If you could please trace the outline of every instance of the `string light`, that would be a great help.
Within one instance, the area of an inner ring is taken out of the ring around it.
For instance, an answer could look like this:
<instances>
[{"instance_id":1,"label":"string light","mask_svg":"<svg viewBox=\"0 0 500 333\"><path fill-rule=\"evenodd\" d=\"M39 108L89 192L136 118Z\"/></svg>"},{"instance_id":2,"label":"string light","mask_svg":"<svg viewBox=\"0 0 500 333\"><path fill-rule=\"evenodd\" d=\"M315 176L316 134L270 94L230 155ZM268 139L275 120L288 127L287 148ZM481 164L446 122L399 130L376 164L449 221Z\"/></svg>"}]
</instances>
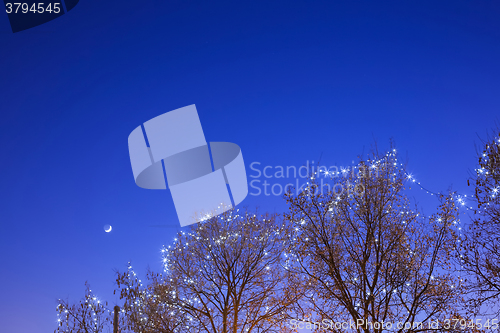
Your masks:
<instances>
[{"instance_id":1,"label":"string light","mask_svg":"<svg viewBox=\"0 0 500 333\"><path fill-rule=\"evenodd\" d=\"M214 259L214 250L218 245L241 240L242 233L236 232L222 232L216 237L204 238L200 232L204 227L185 233L183 230L174 240L172 245L161 249L163 267L166 274L164 278L168 280L172 273L175 262L174 253L178 251L194 255L195 248L201 239L210 254L201 258L206 268ZM412 184L417 184L421 190L432 196L440 197L442 194L431 191L426 188L411 174L403 170L403 164L398 162L396 149L386 153L384 157L375 161L367 161L368 169L377 170L390 167L402 171L405 179ZM98 322L99 316L103 313L111 313L111 310L104 306L98 298L92 295L90 288L85 297L85 301L92 310L93 321ZM258 226L256 215L250 216L246 213L244 217L230 211L229 215L214 217L219 220L229 222L246 220L244 225L252 224ZM153 299L158 296L147 289L141 289L140 293L134 302L130 304L130 308L141 309L146 299ZM193 306L201 303L200 297L192 297L178 296L175 290L171 289L165 292L174 299L180 297L184 303ZM131 287L135 285L142 287L141 280L137 279L136 274L129 263L128 269L129 285L124 289L131 292ZM278 264L287 270L293 262L298 262L299 258L292 252L283 253L284 261ZM58 306L58 323L62 323L70 311L62 300ZM458 208L473 209L466 204L467 195L453 194L453 198L458 204ZM323 176L331 178L349 174L349 168L341 168L341 172L334 172L327 170L323 171ZM335 200L326 209L333 214L336 206L341 201L341 196L336 196ZM193 285L197 283L196 277L190 278L186 277L182 280L189 285ZM496 198L500 191L500 187L491 188L491 198ZM305 196L311 198L313 184L308 183ZM140 321L148 322L149 317L139 309ZM479 175L485 176L489 175L488 171L483 167L476 170ZM256 240L264 241L271 235L267 233L259 238L252 237ZM300 229L295 227L296 234L292 236L291 240L297 240ZM175 310L168 312L172 317L181 309L173 306ZM190 247L187 239L194 239L198 241ZM210 214L206 214L202 220L207 221L213 218ZM300 219L300 226L306 224L306 219ZM279 235L280 231L278 227L272 234ZM264 266L266 271L271 271L271 266ZM441 223L443 219L439 216L436 220ZM487 161L487 155L483 153L483 159ZM408 249L410 255L415 254L412 250ZM397 292L397 288L391 290L393 294ZM457 221L453 221L453 225L458 225ZM268 255L268 251L263 251L264 255ZM435 277L431 275L430 279L434 281ZM410 282L406 284L407 288L411 286ZM409 214L403 211L399 214ZM406 225L406 219L401 222ZM264 310L270 310L267 305ZM394 171L393 176L398 176ZM200 267L198 272L203 272ZM124 314L126 309L121 309ZM191 322L193 317L188 317ZM372 295L368 291L366 295ZM459 232L462 227L458 227ZM357 277L352 280L357 281ZM384 294L387 289L383 289ZM308 241L309 237L304 239ZM498 140L500 146L500 138ZM358 169L362 166L358 165Z\"/></svg>"}]
</instances>

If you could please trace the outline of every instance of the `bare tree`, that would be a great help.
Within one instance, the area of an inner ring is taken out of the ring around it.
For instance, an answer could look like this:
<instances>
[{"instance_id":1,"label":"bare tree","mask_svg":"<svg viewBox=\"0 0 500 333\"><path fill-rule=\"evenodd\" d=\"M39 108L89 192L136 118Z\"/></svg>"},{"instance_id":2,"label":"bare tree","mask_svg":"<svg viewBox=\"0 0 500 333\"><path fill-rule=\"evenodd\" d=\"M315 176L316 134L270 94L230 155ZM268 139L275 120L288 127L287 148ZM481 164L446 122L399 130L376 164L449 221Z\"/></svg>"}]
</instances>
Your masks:
<instances>
[{"instance_id":1,"label":"bare tree","mask_svg":"<svg viewBox=\"0 0 500 333\"><path fill-rule=\"evenodd\" d=\"M478 157L478 167L472 181L475 185L475 198L477 205L477 209L472 217L472 224L465 234L459 254L463 274L469 294L467 301L467 309L471 312L476 313L489 314L496 318L500 315L500 132L497 137L486 141Z\"/></svg>"},{"instance_id":2,"label":"bare tree","mask_svg":"<svg viewBox=\"0 0 500 333\"><path fill-rule=\"evenodd\" d=\"M281 268L286 259L283 254L284 230L276 221L276 216L267 215L260 217L255 214L231 210L203 223L193 225L188 232L179 233L173 245L164 249L165 274L176 281L178 303L185 313L187 322L184 328L178 331L215 333L244 332L284 332L288 330L285 321L287 307L297 300L299 293L287 288L286 272Z\"/></svg>"},{"instance_id":3,"label":"bare tree","mask_svg":"<svg viewBox=\"0 0 500 333\"><path fill-rule=\"evenodd\" d=\"M85 283L86 289L84 298L77 303L71 304L66 300L59 300L59 303L56 309L58 313L58 327L55 331L55 333L96 333L111 332L112 317L113 315L107 308L107 302L101 302L92 292L88 283Z\"/></svg>"},{"instance_id":4,"label":"bare tree","mask_svg":"<svg viewBox=\"0 0 500 333\"><path fill-rule=\"evenodd\" d=\"M127 272L121 273L117 272L117 277L116 282L120 297L124 302L122 307L123 315L123 321L122 328L137 333L169 333L178 332L178 329L185 324L184 313L177 304L176 299L176 287L174 279L167 279L159 273L154 273L150 271L147 274L147 284L144 284L139 280L130 263Z\"/></svg>"},{"instance_id":5,"label":"bare tree","mask_svg":"<svg viewBox=\"0 0 500 333\"><path fill-rule=\"evenodd\" d=\"M289 211L286 216L291 232L290 253L293 257L287 270L303 276L300 289L307 290L305 300L297 303L295 309L297 318L316 330L337 332L344 331L371 332L394 331L416 332L430 330L441 330L443 321L454 316L455 305L458 299L459 280L451 272L451 257L458 241L454 226L457 222L457 210L452 197L442 197L438 213L427 218L410 204L405 192L412 178L407 175L394 150L384 155L373 154L365 160L361 159L355 168L335 172L327 171L313 173L307 187L300 193L287 192ZM439 319L439 326L431 324Z\"/></svg>"}]
</instances>

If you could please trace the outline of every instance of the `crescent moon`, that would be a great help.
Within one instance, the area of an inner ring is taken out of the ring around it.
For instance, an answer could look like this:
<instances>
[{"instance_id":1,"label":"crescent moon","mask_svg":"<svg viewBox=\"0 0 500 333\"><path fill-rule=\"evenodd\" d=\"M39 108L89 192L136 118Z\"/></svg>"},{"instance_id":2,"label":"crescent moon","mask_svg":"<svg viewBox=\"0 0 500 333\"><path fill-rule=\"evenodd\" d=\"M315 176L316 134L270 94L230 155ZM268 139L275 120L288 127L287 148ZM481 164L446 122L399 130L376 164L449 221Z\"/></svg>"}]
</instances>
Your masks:
<instances>
[{"instance_id":1,"label":"crescent moon","mask_svg":"<svg viewBox=\"0 0 500 333\"><path fill-rule=\"evenodd\" d=\"M110 225L105 225L104 227L104 231L108 233L111 232L112 228L112 226Z\"/></svg>"}]
</instances>

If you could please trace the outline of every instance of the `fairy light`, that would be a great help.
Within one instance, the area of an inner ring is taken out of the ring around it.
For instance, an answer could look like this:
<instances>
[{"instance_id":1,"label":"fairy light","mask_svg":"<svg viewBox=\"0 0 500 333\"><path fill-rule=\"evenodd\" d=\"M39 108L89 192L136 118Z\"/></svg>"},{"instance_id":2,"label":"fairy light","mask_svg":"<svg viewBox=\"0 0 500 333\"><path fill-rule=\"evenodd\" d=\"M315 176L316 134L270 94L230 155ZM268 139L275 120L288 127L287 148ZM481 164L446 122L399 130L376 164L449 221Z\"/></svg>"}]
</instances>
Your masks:
<instances>
[{"instance_id":1,"label":"fairy light","mask_svg":"<svg viewBox=\"0 0 500 333\"><path fill-rule=\"evenodd\" d=\"M200 232L203 228L201 225L198 230L196 229L186 233L182 230L171 246L161 248L162 263L167 280L171 273L170 273L176 264L174 255L176 251L184 253L188 255L193 255L197 244L204 243L210 254L203 258L205 267L214 259L216 247L222 244L226 244L241 239L241 234L228 232L222 233L216 237L210 238L202 238ZM413 183L418 185L420 189L433 196L440 196L440 194L427 190L413 175L404 171L402 163L398 162L396 148L391 151L386 153L384 157L379 160L373 161L367 161L367 167L372 170L380 169L383 173L385 169L390 175L397 176L397 173L388 171L403 170L406 181ZM171 298L180 298L187 304L193 305L200 304L201 300L195 297L187 298L182 295L177 295L175 290L169 290L166 292ZM233 213L232 213L226 216L214 217L207 213L203 218L204 222L213 218L225 222L244 218ZM283 253L284 261L279 265L287 270L293 261L299 261L299 258L293 253ZM152 296L151 292L142 290L138 299L129 307L135 307L140 308L142 305L141 299L145 299ZM453 197L457 202L459 208L472 209L466 205L466 200L467 196L455 194ZM140 286L141 284L131 266L129 265L129 271L130 287L136 283ZM335 200L327 204L326 208L329 212L333 212L335 207L342 198L338 195ZM196 285L198 276L194 276L191 278L184 278L184 282L189 285ZM250 216L246 212L245 217L248 224L253 223L257 225L256 215ZM326 170L323 174L330 177L340 176L339 172L334 172ZM494 198L500 193L500 187L496 187L491 190L491 197ZM477 170L478 174L485 175L489 175L484 167ZM301 229L297 227L293 230L297 232L292 236L291 240L297 240L296 236ZM309 192L307 195L310 199L313 184L307 183ZM92 301L96 302L95 306L102 306L97 297L93 297ZM145 322L149 320L147 316L139 311L142 316L140 320ZM349 173L349 168L342 168L341 172L344 176ZM267 271L271 271L271 267L267 265L263 267ZM279 229L273 232L274 235L280 235ZM298 222L303 225L307 222L303 219ZM388 288L395 294L398 290L396 289ZM443 218L439 217L435 220L442 222ZM169 311L171 316L175 315L175 311ZM408 214L408 211L399 213L402 215ZM268 251L263 251L265 257L268 255ZM67 313L67 308L59 313ZM409 253L413 256L413 251L408 249ZM453 221L453 225L457 225L457 221ZM406 287L410 287L410 283L406 283ZM211 307L208 311L215 311ZM261 236L260 241L265 241ZM429 278L434 280L434 275ZM58 323L63 319L58 318ZM194 320L190 316L189 321ZM202 272L201 266L198 271ZM95 305L89 304L90 308ZM192 239L197 240L192 243ZM384 294L387 289L383 289ZM405 224L406 220L401 221ZM500 146L500 137L498 140ZM304 239L308 241L309 237ZM352 280L356 281L357 277ZM457 230L461 230L460 226ZM125 290L129 290L128 286ZM125 312L124 308L121 312ZM253 239L257 240L256 236Z\"/></svg>"},{"instance_id":2,"label":"fairy light","mask_svg":"<svg viewBox=\"0 0 500 333\"><path fill-rule=\"evenodd\" d=\"M96 330L102 330L99 328L110 321L111 310L104 305L97 296L93 294L91 289L88 286L84 297L80 302L79 306L70 304L64 301L60 300L56 309L58 313L57 316L58 327L55 332L65 332L75 325L85 325L85 323L92 325ZM87 305L88 311L84 309L84 305ZM77 317L82 317L74 322L73 321ZM93 325L89 323L93 321Z\"/></svg>"}]
</instances>

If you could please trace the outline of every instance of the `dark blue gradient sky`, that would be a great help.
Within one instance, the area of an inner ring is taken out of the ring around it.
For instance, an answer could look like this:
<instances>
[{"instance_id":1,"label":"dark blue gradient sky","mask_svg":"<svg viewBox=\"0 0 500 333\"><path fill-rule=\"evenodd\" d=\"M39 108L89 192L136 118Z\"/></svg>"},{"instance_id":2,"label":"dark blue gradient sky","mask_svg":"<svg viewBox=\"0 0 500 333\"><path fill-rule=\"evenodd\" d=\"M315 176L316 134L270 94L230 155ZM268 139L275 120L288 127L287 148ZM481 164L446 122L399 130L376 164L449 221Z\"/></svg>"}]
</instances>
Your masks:
<instances>
[{"instance_id":1,"label":"dark blue gradient sky","mask_svg":"<svg viewBox=\"0 0 500 333\"><path fill-rule=\"evenodd\" d=\"M186 0L102 1L82 0L72 11L49 23L12 35L6 14L0 14L0 136L1 140L0 231L0 332L52 332L56 326L56 298L68 298L74 301L82 297L87 279L97 294L113 302L114 269L124 270L129 259L141 275L149 267L160 269L160 246L170 243L179 225L169 191L140 190L134 183L127 150L127 136L136 126L162 113L195 103L208 141L229 141L240 145L249 175L249 165L256 160L264 165L303 165L306 160L346 166L376 140L383 150L393 137L411 172L428 188L438 192L452 188L467 194L466 179L475 162L475 145L494 125L500 113L500 5L493 1L191 1ZM241 205L279 212L285 208L281 198L250 195ZM114 227L108 235L102 229L106 223Z\"/></svg>"}]
</instances>

